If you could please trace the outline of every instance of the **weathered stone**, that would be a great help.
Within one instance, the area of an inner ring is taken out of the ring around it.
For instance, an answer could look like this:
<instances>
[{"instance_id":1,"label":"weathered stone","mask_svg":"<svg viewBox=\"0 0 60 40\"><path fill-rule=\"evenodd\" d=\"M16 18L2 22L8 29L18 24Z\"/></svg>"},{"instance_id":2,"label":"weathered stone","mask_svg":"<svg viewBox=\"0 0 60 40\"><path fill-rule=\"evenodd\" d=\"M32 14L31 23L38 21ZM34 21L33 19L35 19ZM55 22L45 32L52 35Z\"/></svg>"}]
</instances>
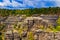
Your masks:
<instances>
[{"instance_id":1,"label":"weathered stone","mask_svg":"<svg viewBox=\"0 0 60 40\"><path fill-rule=\"evenodd\" d=\"M37 17L41 15L38 14L33 14L32 17Z\"/></svg>"},{"instance_id":2,"label":"weathered stone","mask_svg":"<svg viewBox=\"0 0 60 40\"><path fill-rule=\"evenodd\" d=\"M57 20L59 16L57 15L41 15L40 17L44 19L49 20L52 25L55 26L56 26L56 20Z\"/></svg>"},{"instance_id":3,"label":"weathered stone","mask_svg":"<svg viewBox=\"0 0 60 40\"><path fill-rule=\"evenodd\" d=\"M5 40L13 40L13 36L12 31L7 31L5 34Z\"/></svg>"},{"instance_id":4,"label":"weathered stone","mask_svg":"<svg viewBox=\"0 0 60 40\"><path fill-rule=\"evenodd\" d=\"M25 25L23 26L27 26L29 30L34 24L34 21L32 17L29 17L25 19L23 24Z\"/></svg>"},{"instance_id":5,"label":"weathered stone","mask_svg":"<svg viewBox=\"0 0 60 40\"><path fill-rule=\"evenodd\" d=\"M23 30L22 37L27 37L27 33L28 32L24 31Z\"/></svg>"},{"instance_id":6,"label":"weathered stone","mask_svg":"<svg viewBox=\"0 0 60 40\"><path fill-rule=\"evenodd\" d=\"M16 32L11 31L7 31L5 34L5 40L20 40L21 39L18 33Z\"/></svg>"},{"instance_id":7,"label":"weathered stone","mask_svg":"<svg viewBox=\"0 0 60 40\"><path fill-rule=\"evenodd\" d=\"M16 32L13 33L14 37L14 40L20 40L20 37L18 33Z\"/></svg>"},{"instance_id":8,"label":"weathered stone","mask_svg":"<svg viewBox=\"0 0 60 40\"><path fill-rule=\"evenodd\" d=\"M52 15L47 16L49 15L43 15L39 17L38 16L36 17L27 17L25 18L22 14L21 18L20 16L12 16L6 17L8 18L3 21L2 19L2 23L6 24L8 27L7 28L6 32L7 31L5 34L5 40L23 40L26 38L26 40L27 40L27 33L28 31L32 31L34 34L34 36L35 40L60 40L60 39L59 36L60 38L60 33L59 32L55 33L51 32L44 32L44 29L43 31L40 29L38 29L38 26L43 25L43 26L45 29L49 27L49 25L56 26L56 21L58 17L57 15L53 16L55 15L52 16ZM18 33L17 32L13 32L10 30L14 30L13 29L12 25L16 23L17 25L20 25L21 28L22 26L22 28L26 27L29 29L24 31L23 29L22 38L22 39L20 37ZM18 24L19 21L19 23L22 22L21 24L22 25ZM23 17L24 17L24 18L23 19ZM10 26L8 26L8 25L9 25Z\"/></svg>"},{"instance_id":9,"label":"weathered stone","mask_svg":"<svg viewBox=\"0 0 60 40\"><path fill-rule=\"evenodd\" d=\"M60 32L56 32L58 33L55 33L55 40L60 40Z\"/></svg>"},{"instance_id":10,"label":"weathered stone","mask_svg":"<svg viewBox=\"0 0 60 40\"><path fill-rule=\"evenodd\" d=\"M47 32L40 31L36 32L35 36L36 34L37 38L35 39L40 40L54 40L54 33L49 32L51 33Z\"/></svg>"}]
</instances>

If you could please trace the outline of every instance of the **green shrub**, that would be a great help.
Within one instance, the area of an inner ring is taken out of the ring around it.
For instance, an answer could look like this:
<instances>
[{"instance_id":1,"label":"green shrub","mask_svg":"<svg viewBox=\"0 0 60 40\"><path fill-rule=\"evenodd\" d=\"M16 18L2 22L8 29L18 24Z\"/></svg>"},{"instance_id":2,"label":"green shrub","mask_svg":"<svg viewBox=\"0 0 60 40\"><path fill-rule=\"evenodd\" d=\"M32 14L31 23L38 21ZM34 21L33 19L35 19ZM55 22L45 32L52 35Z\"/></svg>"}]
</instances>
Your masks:
<instances>
[{"instance_id":1,"label":"green shrub","mask_svg":"<svg viewBox=\"0 0 60 40\"><path fill-rule=\"evenodd\" d=\"M4 29L5 25L3 24L4 25L0 25L0 31L2 31Z\"/></svg>"},{"instance_id":2,"label":"green shrub","mask_svg":"<svg viewBox=\"0 0 60 40\"><path fill-rule=\"evenodd\" d=\"M59 31L55 28L54 27L52 31L54 32L58 32Z\"/></svg>"},{"instance_id":3,"label":"green shrub","mask_svg":"<svg viewBox=\"0 0 60 40\"><path fill-rule=\"evenodd\" d=\"M60 25L60 16L57 21L57 24Z\"/></svg>"},{"instance_id":4,"label":"green shrub","mask_svg":"<svg viewBox=\"0 0 60 40\"><path fill-rule=\"evenodd\" d=\"M28 40L34 40L33 33L34 32L28 32Z\"/></svg>"},{"instance_id":5,"label":"green shrub","mask_svg":"<svg viewBox=\"0 0 60 40\"><path fill-rule=\"evenodd\" d=\"M58 31L60 31L60 26L57 26L56 29Z\"/></svg>"},{"instance_id":6,"label":"green shrub","mask_svg":"<svg viewBox=\"0 0 60 40\"><path fill-rule=\"evenodd\" d=\"M0 40L2 40L2 37L0 35Z\"/></svg>"}]
</instances>

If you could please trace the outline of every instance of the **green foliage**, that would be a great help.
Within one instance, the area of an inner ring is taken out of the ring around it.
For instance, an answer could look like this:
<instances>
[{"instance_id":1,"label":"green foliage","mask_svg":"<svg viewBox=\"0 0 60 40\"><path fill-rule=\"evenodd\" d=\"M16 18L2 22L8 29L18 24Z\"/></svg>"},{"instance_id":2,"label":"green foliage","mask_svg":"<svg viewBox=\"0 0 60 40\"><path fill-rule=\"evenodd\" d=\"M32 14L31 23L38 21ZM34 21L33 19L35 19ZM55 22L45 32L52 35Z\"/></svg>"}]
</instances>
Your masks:
<instances>
[{"instance_id":1,"label":"green foliage","mask_svg":"<svg viewBox=\"0 0 60 40\"><path fill-rule=\"evenodd\" d=\"M56 31L60 31L60 16L57 21L57 25L55 29Z\"/></svg>"},{"instance_id":2,"label":"green foliage","mask_svg":"<svg viewBox=\"0 0 60 40\"><path fill-rule=\"evenodd\" d=\"M55 27L51 26L47 29L46 30L50 32L51 31L56 32L60 31L60 16L57 21L55 22L57 22L57 26Z\"/></svg>"},{"instance_id":3,"label":"green foliage","mask_svg":"<svg viewBox=\"0 0 60 40\"><path fill-rule=\"evenodd\" d=\"M51 25L52 26L47 27L46 29L42 28L39 28L47 32L56 32L60 31L60 26L57 26L55 27Z\"/></svg>"},{"instance_id":4,"label":"green foliage","mask_svg":"<svg viewBox=\"0 0 60 40\"><path fill-rule=\"evenodd\" d=\"M60 31L60 26L56 26L56 28L55 28L51 26L52 28L47 29L50 31L49 32L51 31L54 32L56 32ZM49 29L50 29L51 30L49 30Z\"/></svg>"},{"instance_id":5,"label":"green foliage","mask_svg":"<svg viewBox=\"0 0 60 40\"><path fill-rule=\"evenodd\" d=\"M54 32L58 32L59 31L55 28L54 27L52 31Z\"/></svg>"},{"instance_id":6,"label":"green foliage","mask_svg":"<svg viewBox=\"0 0 60 40\"><path fill-rule=\"evenodd\" d=\"M0 35L0 40L2 40L2 37Z\"/></svg>"},{"instance_id":7,"label":"green foliage","mask_svg":"<svg viewBox=\"0 0 60 40\"><path fill-rule=\"evenodd\" d=\"M34 32L28 32L28 40L34 40L33 33Z\"/></svg>"},{"instance_id":8,"label":"green foliage","mask_svg":"<svg viewBox=\"0 0 60 40\"><path fill-rule=\"evenodd\" d=\"M21 15L24 14L28 16L32 15L33 14L59 14L60 12L60 8L58 7L50 7L48 8L38 8L30 9L18 10L12 10L4 9L0 9L0 16L4 16L15 15L19 15L17 14Z\"/></svg>"},{"instance_id":9,"label":"green foliage","mask_svg":"<svg viewBox=\"0 0 60 40\"><path fill-rule=\"evenodd\" d=\"M60 25L60 16L57 21L57 24Z\"/></svg>"},{"instance_id":10,"label":"green foliage","mask_svg":"<svg viewBox=\"0 0 60 40\"><path fill-rule=\"evenodd\" d=\"M60 26L57 26L56 29L58 31L60 31Z\"/></svg>"},{"instance_id":11,"label":"green foliage","mask_svg":"<svg viewBox=\"0 0 60 40\"><path fill-rule=\"evenodd\" d=\"M4 25L0 25L0 31L2 31L4 29L5 25L3 24Z\"/></svg>"},{"instance_id":12,"label":"green foliage","mask_svg":"<svg viewBox=\"0 0 60 40\"><path fill-rule=\"evenodd\" d=\"M56 26L56 28L52 28L53 33L54 32L56 32L60 31L60 26Z\"/></svg>"},{"instance_id":13,"label":"green foliage","mask_svg":"<svg viewBox=\"0 0 60 40\"><path fill-rule=\"evenodd\" d=\"M14 27L14 29L18 29L16 28L17 26L17 24L15 24Z\"/></svg>"},{"instance_id":14,"label":"green foliage","mask_svg":"<svg viewBox=\"0 0 60 40\"><path fill-rule=\"evenodd\" d=\"M21 36L22 36L23 30L22 28L19 28L19 30L17 30L20 35Z\"/></svg>"}]
</instances>

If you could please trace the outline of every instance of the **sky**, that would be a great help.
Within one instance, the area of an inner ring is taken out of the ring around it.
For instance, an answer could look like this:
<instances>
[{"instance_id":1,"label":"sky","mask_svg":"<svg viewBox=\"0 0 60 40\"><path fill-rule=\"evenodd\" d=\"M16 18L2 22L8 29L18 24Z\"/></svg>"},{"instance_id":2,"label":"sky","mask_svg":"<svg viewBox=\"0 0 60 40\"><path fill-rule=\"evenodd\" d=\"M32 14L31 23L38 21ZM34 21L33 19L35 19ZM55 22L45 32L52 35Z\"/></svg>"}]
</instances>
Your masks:
<instances>
[{"instance_id":1,"label":"sky","mask_svg":"<svg viewBox=\"0 0 60 40\"><path fill-rule=\"evenodd\" d=\"M34 8L38 8L47 7L45 8L50 7L60 7L60 0L0 0L0 8L13 9L21 9Z\"/></svg>"}]
</instances>

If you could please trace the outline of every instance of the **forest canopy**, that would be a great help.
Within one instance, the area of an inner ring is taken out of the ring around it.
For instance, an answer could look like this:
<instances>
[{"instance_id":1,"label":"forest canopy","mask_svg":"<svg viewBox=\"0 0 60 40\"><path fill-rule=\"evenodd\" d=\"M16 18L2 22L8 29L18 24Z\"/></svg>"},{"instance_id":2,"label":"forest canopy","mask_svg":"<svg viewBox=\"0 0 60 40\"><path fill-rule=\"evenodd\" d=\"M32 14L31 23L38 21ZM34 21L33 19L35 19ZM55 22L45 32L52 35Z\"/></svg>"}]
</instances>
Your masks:
<instances>
[{"instance_id":1,"label":"forest canopy","mask_svg":"<svg viewBox=\"0 0 60 40\"><path fill-rule=\"evenodd\" d=\"M20 15L25 14L26 15L39 14L59 14L60 12L60 8L58 7L51 7L47 8L37 8L31 9L33 8L21 10L16 9L18 10L14 10L4 9L0 9L0 16L6 16L11 15L15 15L19 14Z\"/></svg>"}]
</instances>

